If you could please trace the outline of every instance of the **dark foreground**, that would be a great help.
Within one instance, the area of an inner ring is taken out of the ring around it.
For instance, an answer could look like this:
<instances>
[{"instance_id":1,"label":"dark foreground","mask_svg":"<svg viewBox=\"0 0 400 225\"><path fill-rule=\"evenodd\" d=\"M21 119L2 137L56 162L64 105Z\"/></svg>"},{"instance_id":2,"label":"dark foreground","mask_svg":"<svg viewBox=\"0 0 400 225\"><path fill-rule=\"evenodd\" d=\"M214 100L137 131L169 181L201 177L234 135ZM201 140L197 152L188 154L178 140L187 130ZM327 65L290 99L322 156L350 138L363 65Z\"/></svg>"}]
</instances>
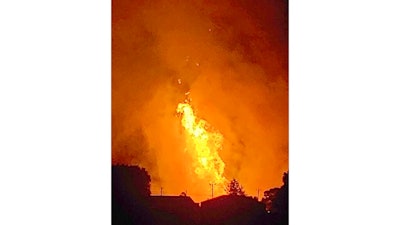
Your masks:
<instances>
[{"instance_id":1,"label":"dark foreground","mask_svg":"<svg viewBox=\"0 0 400 225\"><path fill-rule=\"evenodd\" d=\"M267 211L265 202L260 202L256 199L251 197L235 195L226 195L217 197L197 204L189 196L150 196L150 178L145 170L137 167L113 166L112 177L112 225L127 224L150 225L281 225L288 224L288 184L287 180L278 193L279 197L274 200L272 209Z\"/></svg>"}]
</instances>

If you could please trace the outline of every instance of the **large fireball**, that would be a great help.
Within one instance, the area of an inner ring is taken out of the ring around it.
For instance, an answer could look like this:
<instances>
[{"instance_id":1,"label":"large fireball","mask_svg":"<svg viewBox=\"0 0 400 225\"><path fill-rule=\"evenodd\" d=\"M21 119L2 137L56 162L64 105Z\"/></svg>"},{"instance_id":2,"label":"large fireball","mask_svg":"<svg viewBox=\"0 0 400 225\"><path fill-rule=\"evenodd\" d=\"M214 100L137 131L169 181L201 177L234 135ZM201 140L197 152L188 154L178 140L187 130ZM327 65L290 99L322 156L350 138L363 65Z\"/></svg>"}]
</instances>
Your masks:
<instances>
[{"instance_id":1,"label":"large fireball","mask_svg":"<svg viewBox=\"0 0 400 225\"><path fill-rule=\"evenodd\" d=\"M181 123L186 132L186 151L190 154L193 159L193 169L198 178L202 180L207 181L212 185L215 185L215 194L222 194L224 185L226 183L226 179L223 174L225 165L218 153L222 148L223 138L222 134L215 129L205 120L197 118L188 100L184 103L179 103L177 107L177 112L181 114Z\"/></svg>"}]
</instances>

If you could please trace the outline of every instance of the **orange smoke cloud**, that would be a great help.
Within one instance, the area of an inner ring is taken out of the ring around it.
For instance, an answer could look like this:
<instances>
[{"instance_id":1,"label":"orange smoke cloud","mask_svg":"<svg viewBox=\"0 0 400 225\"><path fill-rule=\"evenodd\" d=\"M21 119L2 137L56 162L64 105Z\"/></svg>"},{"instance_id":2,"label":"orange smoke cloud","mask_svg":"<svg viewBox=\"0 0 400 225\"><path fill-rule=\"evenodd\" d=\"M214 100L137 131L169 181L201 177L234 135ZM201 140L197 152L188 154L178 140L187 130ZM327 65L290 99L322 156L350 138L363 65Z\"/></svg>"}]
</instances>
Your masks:
<instances>
[{"instance_id":1,"label":"orange smoke cloud","mask_svg":"<svg viewBox=\"0 0 400 225\"><path fill-rule=\"evenodd\" d=\"M246 193L257 196L257 189L263 190L281 185L283 172L288 170L288 136L287 1L254 1L251 5L245 1L142 1L114 0L112 7L112 163L139 164L149 171L152 181L151 185L153 194L158 194L162 186L164 194L178 195L184 190L197 202L211 197L211 180L207 182L201 180L193 167L194 155L188 151L188 137L187 130L176 115L178 104L182 102L189 90L192 100L190 109L196 109L195 116L216 129L223 139L223 148L217 151L224 168L220 176L229 179L236 178L244 186Z\"/></svg>"}]
</instances>

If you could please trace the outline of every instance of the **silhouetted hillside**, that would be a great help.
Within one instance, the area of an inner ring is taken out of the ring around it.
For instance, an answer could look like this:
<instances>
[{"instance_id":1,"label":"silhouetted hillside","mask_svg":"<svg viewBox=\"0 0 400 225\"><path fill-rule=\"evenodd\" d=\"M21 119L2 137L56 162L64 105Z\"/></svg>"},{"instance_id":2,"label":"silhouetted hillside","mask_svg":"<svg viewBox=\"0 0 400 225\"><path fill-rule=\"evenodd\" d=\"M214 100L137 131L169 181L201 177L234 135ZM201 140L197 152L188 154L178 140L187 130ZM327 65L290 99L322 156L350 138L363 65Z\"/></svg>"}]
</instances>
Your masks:
<instances>
[{"instance_id":1,"label":"silhouetted hillside","mask_svg":"<svg viewBox=\"0 0 400 225\"><path fill-rule=\"evenodd\" d=\"M238 195L225 195L209 200L205 201L201 203L201 215L203 219L201 224L208 225L226 224L233 225L255 225L264 224L266 217L265 204L262 203L252 198Z\"/></svg>"},{"instance_id":2,"label":"silhouetted hillside","mask_svg":"<svg viewBox=\"0 0 400 225\"><path fill-rule=\"evenodd\" d=\"M154 224L173 225L179 224L180 225L194 225L201 224L200 221L199 204L194 203L190 197L182 196L150 196L150 207L152 212Z\"/></svg>"}]
</instances>

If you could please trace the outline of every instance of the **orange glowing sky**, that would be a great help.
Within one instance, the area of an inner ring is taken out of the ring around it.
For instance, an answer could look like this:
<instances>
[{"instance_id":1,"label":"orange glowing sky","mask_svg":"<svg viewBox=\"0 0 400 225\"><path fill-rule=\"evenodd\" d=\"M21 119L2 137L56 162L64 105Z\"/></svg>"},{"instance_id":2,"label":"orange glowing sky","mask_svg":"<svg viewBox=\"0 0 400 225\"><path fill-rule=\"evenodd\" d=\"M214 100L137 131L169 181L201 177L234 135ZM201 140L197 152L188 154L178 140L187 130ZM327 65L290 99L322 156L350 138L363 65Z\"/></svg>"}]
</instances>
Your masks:
<instances>
[{"instance_id":1,"label":"orange glowing sky","mask_svg":"<svg viewBox=\"0 0 400 225\"><path fill-rule=\"evenodd\" d=\"M213 131L221 134L223 138L222 147L216 151L224 164L223 176L229 180L236 178L243 186L247 194L257 197L257 189L260 189L260 198L264 190L282 185L282 173L288 170L288 49L287 0L276 0L234 1L190 1L176 1L112 0L112 164L139 165L146 168L152 178L151 187L152 194L159 194L161 186L165 195L178 195L185 190L194 201L202 201L211 197L211 188L207 179L200 179L195 170L195 154L190 152L187 129L182 126L181 117L177 111L178 104L183 103L189 91L191 100L190 104L199 120L204 120Z\"/></svg>"}]
</instances>

